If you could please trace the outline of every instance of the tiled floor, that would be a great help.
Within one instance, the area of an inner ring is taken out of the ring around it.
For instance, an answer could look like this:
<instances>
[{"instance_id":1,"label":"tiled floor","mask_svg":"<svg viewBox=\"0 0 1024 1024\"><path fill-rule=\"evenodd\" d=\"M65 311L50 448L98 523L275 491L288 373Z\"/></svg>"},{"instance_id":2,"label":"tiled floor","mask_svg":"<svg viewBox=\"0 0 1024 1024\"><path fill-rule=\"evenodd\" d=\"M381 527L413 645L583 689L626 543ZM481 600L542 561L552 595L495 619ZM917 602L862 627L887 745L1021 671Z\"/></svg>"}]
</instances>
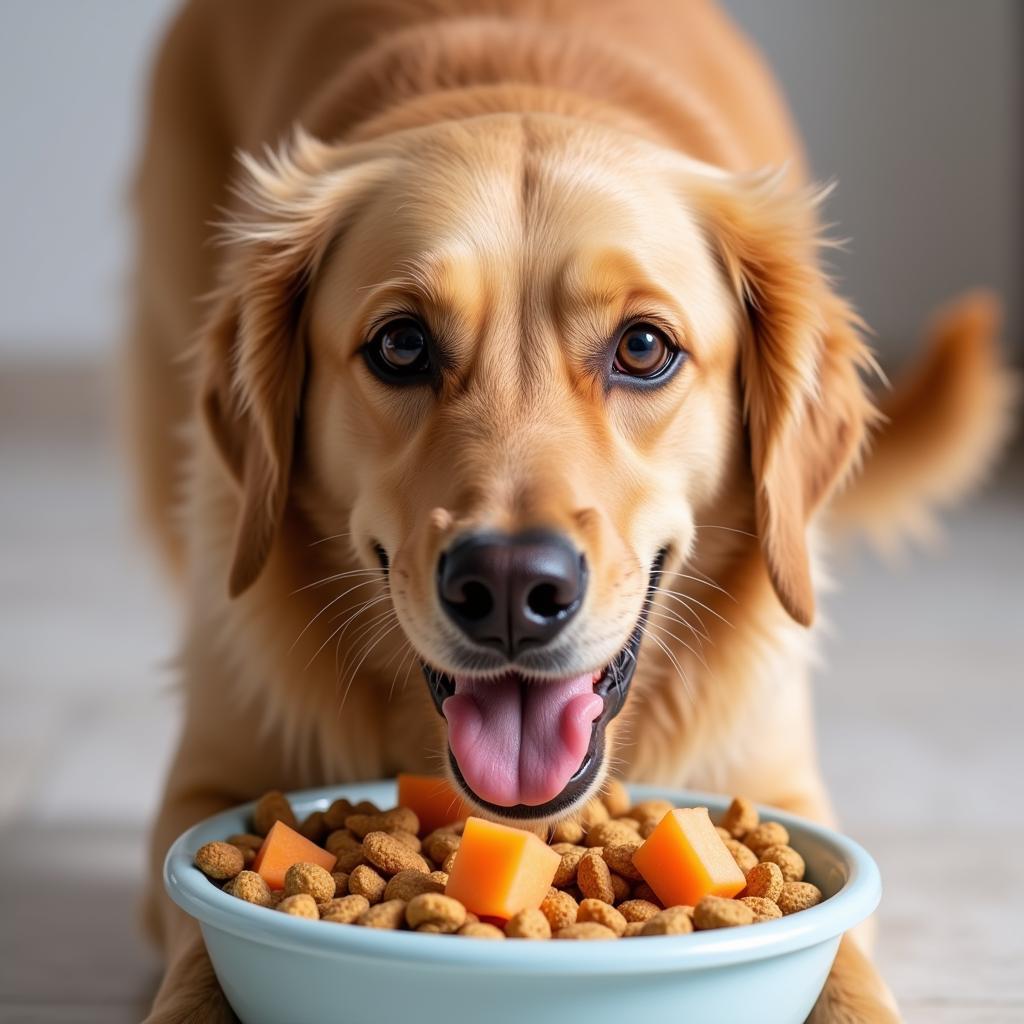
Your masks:
<instances>
[{"instance_id":1,"label":"tiled floor","mask_svg":"<svg viewBox=\"0 0 1024 1024\"><path fill-rule=\"evenodd\" d=\"M136 927L135 908L142 881L142 841L175 731L176 707L164 661L173 649L176 613L130 523L115 452L105 443L91 374L34 389L35 376L0 376L0 879L0 1020L117 1024L138 1020L159 966ZM822 754L846 827L879 857L885 882L879 956L910 1021L922 1024L989 1024L1024 1020L1024 891L1018 881L1024 838L1021 654L1024 610L1024 480L1007 475L970 509L952 516L947 549L931 557L914 556L895 574L861 554L839 561L836 574L845 585L826 602L833 625L819 684Z\"/></svg>"}]
</instances>

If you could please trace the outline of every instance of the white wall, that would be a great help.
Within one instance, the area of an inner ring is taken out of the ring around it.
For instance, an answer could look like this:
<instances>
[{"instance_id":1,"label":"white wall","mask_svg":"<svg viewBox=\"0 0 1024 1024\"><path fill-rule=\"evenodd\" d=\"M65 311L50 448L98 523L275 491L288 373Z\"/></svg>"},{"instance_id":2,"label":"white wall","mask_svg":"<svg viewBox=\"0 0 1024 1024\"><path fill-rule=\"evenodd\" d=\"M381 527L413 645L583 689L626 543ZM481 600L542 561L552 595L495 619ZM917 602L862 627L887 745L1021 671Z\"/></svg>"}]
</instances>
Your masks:
<instances>
[{"instance_id":1,"label":"white wall","mask_svg":"<svg viewBox=\"0 0 1024 1024\"><path fill-rule=\"evenodd\" d=\"M934 303L963 286L985 281L1001 288L1010 299L1015 334L1019 333L1021 136L1020 83L1021 44L1019 0L726 0L726 4L762 45L785 86L809 144L816 174L840 181L828 212L853 244L833 260L854 299L878 332L881 350L909 339ZM112 347L121 315L126 267L125 185L138 132L138 107L152 46L174 0L0 0L0 357L49 358L92 356Z\"/></svg>"}]
</instances>

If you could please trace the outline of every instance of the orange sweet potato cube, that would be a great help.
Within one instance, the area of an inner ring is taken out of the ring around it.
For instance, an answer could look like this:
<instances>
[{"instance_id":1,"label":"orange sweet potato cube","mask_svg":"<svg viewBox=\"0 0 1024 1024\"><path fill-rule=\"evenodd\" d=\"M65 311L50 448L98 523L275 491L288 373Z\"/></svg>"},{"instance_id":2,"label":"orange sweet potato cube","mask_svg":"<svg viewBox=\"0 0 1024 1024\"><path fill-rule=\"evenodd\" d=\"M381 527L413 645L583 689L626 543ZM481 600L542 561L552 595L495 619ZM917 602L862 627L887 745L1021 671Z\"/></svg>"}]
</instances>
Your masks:
<instances>
[{"instance_id":1,"label":"orange sweet potato cube","mask_svg":"<svg viewBox=\"0 0 1024 1024\"><path fill-rule=\"evenodd\" d=\"M693 906L706 895L733 897L745 886L745 877L711 821L706 807L678 809L668 812L643 844L633 855L633 864L666 907L682 905Z\"/></svg>"},{"instance_id":2,"label":"orange sweet potato cube","mask_svg":"<svg viewBox=\"0 0 1024 1024\"><path fill-rule=\"evenodd\" d=\"M482 917L510 918L521 910L538 908L546 895L560 862L560 856L533 833L470 816L467 822L446 887L446 893L464 904L468 910Z\"/></svg>"},{"instance_id":3,"label":"orange sweet potato cube","mask_svg":"<svg viewBox=\"0 0 1024 1024\"><path fill-rule=\"evenodd\" d=\"M336 860L335 856L304 837L281 821L277 821L267 834L253 862L252 870L260 874L272 889L283 889L285 874L292 865L298 863L311 863L319 865L329 871L333 870Z\"/></svg>"},{"instance_id":4,"label":"orange sweet potato cube","mask_svg":"<svg viewBox=\"0 0 1024 1024\"><path fill-rule=\"evenodd\" d=\"M414 811L419 819L421 833L426 834L442 826L465 817L470 813L470 809L448 781L442 777L407 774L399 774L397 779L398 793L398 804Z\"/></svg>"}]
</instances>

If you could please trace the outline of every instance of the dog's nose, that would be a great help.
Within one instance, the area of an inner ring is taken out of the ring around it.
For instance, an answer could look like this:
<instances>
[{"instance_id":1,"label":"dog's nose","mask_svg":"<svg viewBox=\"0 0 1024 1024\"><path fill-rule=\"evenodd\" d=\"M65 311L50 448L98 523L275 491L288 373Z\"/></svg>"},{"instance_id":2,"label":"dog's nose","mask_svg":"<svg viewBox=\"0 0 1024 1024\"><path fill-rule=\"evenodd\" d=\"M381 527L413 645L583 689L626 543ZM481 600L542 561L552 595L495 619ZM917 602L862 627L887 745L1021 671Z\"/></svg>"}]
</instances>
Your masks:
<instances>
[{"instance_id":1,"label":"dog's nose","mask_svg":"<svg viewBox=\"0 0 1024 1024\"><path fill-rule=\"evenodd\" d=\"M534 530L512 536L492 533L462 536L441 557L438 568L438 594L447 615L469 639L480 645L496 648L512 659L524 651L548 642L565 627L580 607L585 592L587 572L583 554L564 536L550 531Z\"/></svg>"}]
</instances>

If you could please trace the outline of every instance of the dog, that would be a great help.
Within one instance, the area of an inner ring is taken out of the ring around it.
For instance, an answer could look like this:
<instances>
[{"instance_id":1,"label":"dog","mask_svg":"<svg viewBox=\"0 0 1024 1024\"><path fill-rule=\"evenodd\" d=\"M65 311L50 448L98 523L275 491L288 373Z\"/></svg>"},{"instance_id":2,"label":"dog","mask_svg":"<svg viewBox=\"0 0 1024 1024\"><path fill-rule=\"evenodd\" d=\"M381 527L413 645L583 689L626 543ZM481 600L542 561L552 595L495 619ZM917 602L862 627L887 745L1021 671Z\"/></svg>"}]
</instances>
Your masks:
<instances>
[{"instance_id":1,"label":"dog","mask_svg":"<svg viewBox=\"0 0 1024 1024\"><path fill-rule=\"evenodd\" d=\"M868 383L876 371L859 319L822 270L821 192L808 183L801 147L775 83L753 47L711 2L684 0L190 0L172 23L157 60L135 193L138 223L135 305L124 367L142 507L181 591L187 616L179 661L185 723L153 834L151 922L166 951L167 969L148 1022L231 1020L195 924L158 892L166 847L189 824L268 789L344 782L408 771L444 771L480 814L537 827L577 811L611 773L644 781L740 793L828 824L834 819L815 756L809 683L816 585L836 531L912 529L979 478L1005 434L1011 387L996 355L997 303L971 293L941 314L919 366L877 402ZM811 1019L825 1023L897 1021L898 1009L858 938L845 938Z\"/></svg>"}]
</instances>

